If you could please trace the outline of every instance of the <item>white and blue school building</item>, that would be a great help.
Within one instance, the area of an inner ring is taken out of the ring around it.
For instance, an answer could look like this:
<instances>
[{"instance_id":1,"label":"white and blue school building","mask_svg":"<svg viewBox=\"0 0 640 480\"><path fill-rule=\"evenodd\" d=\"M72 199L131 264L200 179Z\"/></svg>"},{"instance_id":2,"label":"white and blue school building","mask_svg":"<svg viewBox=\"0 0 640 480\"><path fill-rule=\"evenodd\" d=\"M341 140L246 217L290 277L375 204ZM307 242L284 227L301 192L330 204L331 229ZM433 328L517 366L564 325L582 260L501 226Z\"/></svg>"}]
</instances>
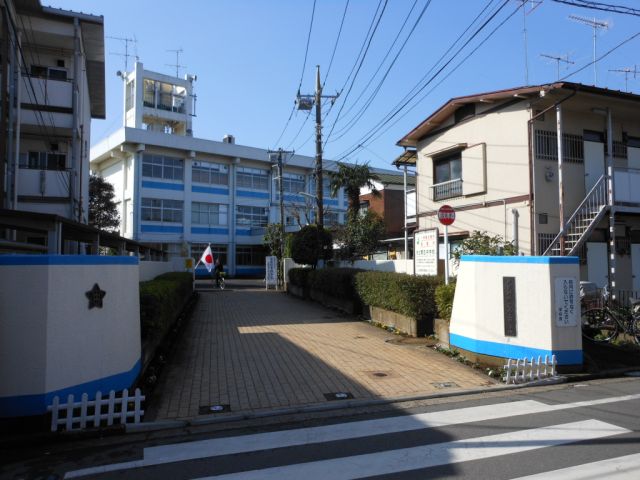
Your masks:
<instances>
[{"instance_id":1,"label":"white and blue school building","mask_svg":"<svg viewBox=\"0 0 640 480\"><path fill-rule=\"evenodd\" d=\"M120 215L120 235L167 251L170 257L191 257L197 260L209 243L216 257L221 259L229 276L264 276L266 250L263 245L265 227L270 223L280 223L279 190L277 170L267 150L236 144L231 134L218 141L193 137L193 76L187 74L183 79L145 70L139 62L132 72L122 74L124 89L124 126L91 148L91 171L113 184ZM314 158L300 155L286 155L283 176L285 223L287 232L297 231L301 225L314 222L315 189ZM345 221L347 202L342 189L335 198L330 196L327 177L325 173L324 191L325 225L340 224ZM323 161L324 172L337 169L334 161Z\"/></svg>"}]
</instances>

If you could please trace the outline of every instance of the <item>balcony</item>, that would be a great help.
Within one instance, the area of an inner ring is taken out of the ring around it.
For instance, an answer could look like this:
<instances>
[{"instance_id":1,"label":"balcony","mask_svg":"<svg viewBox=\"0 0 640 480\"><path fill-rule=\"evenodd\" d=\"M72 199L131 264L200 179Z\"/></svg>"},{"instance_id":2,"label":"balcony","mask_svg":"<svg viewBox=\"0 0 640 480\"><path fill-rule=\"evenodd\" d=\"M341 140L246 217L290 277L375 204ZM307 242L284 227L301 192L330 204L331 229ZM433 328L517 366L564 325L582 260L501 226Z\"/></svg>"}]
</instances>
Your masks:
<instances>
[{"instance_id":1,"label":"balcony","mask_svg":"<svg viewBox=\"0 0 640 480\"><path fill-rule=\"evenodd\" d=\"M23 81L22 88L22 102L28 104L46 105L52 107L65 108L72 109L72 82L65 80L59 80L26 75L22 74Z\"/></svg>"},{"instance_id":2,"label":"balcony","mask_svg":"<svg viewBox=\"0 0 640 480\"><path fill-rule=\"evenodd\" d=\"M438 201L451 198L459 197L463 195L463 183L462 179L456 179L445 182L435 184L430 187L431 197L430 199L433 201Z\"/></svg>"},{"instance_id":3,"label":"balcony","mask_svg":"<svg viewBox=\"0 0 640 480\"><path fill-rule=\"evenodd\" d=\"M22 197L46 197L62 199L63 198L69 198L70 194L70 171L64 170L50 170L30 169L20 168L18 175L18 194Z\"/></svg>"},{"instance_id":4,"label":"balcony","mask_svg":"<svg viewBox=\"0 0 640 480\"><path fill-rule=\"evenodd\" d=\"M638 185L640 185L640 169L619 168L614 169L614 200L617 205L627 205L640 207L640 189L638 189Z\"/></svg>"}]
</instances>

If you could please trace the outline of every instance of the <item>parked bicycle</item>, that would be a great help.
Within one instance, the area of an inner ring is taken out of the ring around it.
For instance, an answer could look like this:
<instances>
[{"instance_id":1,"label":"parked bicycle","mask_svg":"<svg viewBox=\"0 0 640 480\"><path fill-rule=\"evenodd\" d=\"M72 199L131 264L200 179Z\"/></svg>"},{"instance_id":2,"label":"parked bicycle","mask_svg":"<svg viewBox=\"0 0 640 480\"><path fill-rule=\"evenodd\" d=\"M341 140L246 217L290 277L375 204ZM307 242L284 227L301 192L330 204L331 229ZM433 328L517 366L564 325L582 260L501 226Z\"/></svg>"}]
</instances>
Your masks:
<instances>
[{"instance_id":1,"label":"parked bicycle","mask_svg":"<svg viewBox=\"0 0 640 480\"><path fill-rule=\"evenodd\" d=\"M585 338L598 343L611 342L620 334L626 334L634 339L636 343L640 345L640 300L631 301L630 307L625 307L611 303L609 294L606 288L602 292L600 300L594 300L593 295L584 295L581 288L581 299L582 311L581 315L582 333Z\"/></svg>"}]
</instances>

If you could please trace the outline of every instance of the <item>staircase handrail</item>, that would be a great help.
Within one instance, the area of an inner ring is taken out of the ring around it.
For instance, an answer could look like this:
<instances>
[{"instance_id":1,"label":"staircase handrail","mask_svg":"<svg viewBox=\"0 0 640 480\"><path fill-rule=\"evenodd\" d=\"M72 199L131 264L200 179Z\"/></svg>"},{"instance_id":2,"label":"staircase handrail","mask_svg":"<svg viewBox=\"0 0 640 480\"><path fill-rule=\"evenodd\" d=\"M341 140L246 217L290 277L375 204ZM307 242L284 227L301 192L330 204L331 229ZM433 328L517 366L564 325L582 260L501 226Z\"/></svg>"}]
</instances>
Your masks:
<instances>
[{"instance_id":1,"label":"staircase handrail","mask_svg":"<svg viewBox=\"0 0 640 480\"><path fill-rule=\"evenodd\" d=\"M598 188L608 179L608 175L603 174L593 186L573 213L565 223L564 228L560 232L553 240L547 248L542 254L545 255L552 250L561 237L565 235L569 229L572 223L575 218L580 212L583 207Z\"/></svg>"}]
</instances>

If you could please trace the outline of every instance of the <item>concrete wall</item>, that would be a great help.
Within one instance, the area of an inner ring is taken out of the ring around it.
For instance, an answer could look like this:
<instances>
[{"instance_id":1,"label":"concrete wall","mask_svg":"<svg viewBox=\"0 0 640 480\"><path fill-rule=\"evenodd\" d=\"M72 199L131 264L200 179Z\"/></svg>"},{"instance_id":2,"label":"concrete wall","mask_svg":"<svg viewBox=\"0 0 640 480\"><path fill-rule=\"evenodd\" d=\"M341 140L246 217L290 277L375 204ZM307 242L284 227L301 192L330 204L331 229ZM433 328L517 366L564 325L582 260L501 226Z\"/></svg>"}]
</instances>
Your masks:
<instances>
[{"instance_id":1,"label":"concrete wall","mask_svg":"<svg viewBox=\"0 0 640 480\"><path fill-rule=\"evenodd\" d=\"M0 418L43 414L55 395L65 396L71 393L78 395L87 392L91 398L97 391L119 390L132 386L140 370L139 274L137 257L53 255L0 255ZM90 308L87 293L97 284L104 295L101 308Z\"/></svg>"},{"instance_id":2,"label":"concrete wall","mask_svg":"<svg viewBox=\"0 0 640 480\"><path fill-rule=\"evenodd\" d=\"M409 259L408 261L402 260L358 260L352 263L352 262L345 261L337 262L337 266L344 268L358 268L366 270L371 270L392 272L401 273L413 274L413 259Z\"/></svg>"},{"instance_id":3,"label":"concrete wall","mask_svg":"<svg viewBox=\"0 0 640 480\"><path fill-rule=\"evenodd\" d=\"M579 281L579 257L511 257L463 256L460 265L450 327L450 345L478 354L504 358L514 358L535 357L555 354L559 365L582 365L582 343L578 287ZM503 295L503 277L513 277L515 281L515 297L516 335L507 335L505 331L505 299ZM569 285L567 278L572 280L571 288L563 292L564 287ZM559 319L560 312L567 315ZM558 312L559 305L564 309Z\"/></svg>"}]
</instances>

